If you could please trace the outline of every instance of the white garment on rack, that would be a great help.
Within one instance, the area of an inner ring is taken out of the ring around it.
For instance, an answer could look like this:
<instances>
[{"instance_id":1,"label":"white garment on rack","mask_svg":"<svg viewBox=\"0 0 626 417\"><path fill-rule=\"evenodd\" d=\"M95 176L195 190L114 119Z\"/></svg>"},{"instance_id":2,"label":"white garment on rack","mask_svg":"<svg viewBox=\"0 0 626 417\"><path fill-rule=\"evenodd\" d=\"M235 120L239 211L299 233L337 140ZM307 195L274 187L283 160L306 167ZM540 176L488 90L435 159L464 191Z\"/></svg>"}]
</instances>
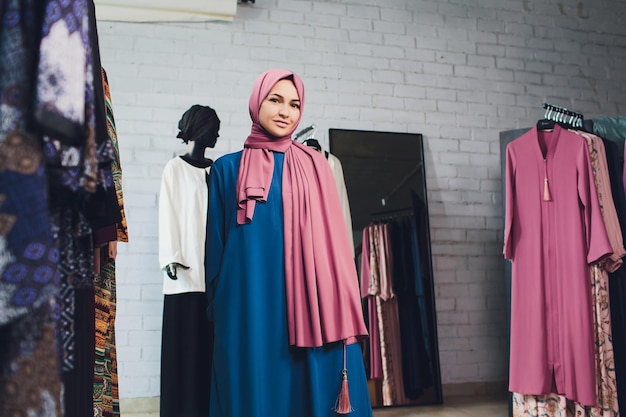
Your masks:
<instances>
[{"instance_id":1,"label":"white garment on rack","mask_svg":"<svg viewBox=\"0 0 626 417\"><path fill-rule=\"evenodd\" d=\"M330 165L337 187L339 193L340 201L345 221L352 250L354 254L354 238L353 234L350 207L344 176L342 165L339 159L331 153L327 153L327 159Z\"/></svg>"}]
</instances>

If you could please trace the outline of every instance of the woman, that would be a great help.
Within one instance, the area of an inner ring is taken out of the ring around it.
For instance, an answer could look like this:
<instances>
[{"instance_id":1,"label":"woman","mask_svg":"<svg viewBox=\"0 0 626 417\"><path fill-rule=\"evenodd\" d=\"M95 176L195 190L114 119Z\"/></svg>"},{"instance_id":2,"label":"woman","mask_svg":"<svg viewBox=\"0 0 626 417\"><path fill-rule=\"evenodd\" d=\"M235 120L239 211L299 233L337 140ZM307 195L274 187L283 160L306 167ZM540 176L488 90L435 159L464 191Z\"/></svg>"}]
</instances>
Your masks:
<instances>
[{"instance_id":1,"label":"woman","mask_svg":"<svg viewBox=\"0 0 626 417\"><path fill-rule=\"evenodd\" d=\"M300 121L304 102L304 91L301 79L289 70L275 69L261 74L255 82L249 102L252 128L242 151L224 156L215 161L210 176L210 193L207 254L207 291L210 303L208 312L215 325L214 365L212 371L210 417L329 417L350 412L355 417L372 415L360 346L356 342L367 336L359 298L358 281L336 187L327 161L315 150L292 141L291 136ZM341 379L346 368L349 381Z\"/></svg>"}]
</instances>

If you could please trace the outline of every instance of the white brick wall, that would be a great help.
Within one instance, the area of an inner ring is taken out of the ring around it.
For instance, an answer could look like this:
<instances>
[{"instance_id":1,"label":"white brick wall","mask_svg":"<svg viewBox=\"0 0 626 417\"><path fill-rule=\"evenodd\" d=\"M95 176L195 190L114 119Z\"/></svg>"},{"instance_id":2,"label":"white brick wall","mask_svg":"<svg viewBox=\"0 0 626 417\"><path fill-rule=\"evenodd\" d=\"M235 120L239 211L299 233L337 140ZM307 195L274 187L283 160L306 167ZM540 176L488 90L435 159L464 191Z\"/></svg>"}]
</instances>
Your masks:
<instances>
[{"instance_id":1,"label":"white brick wall","mask_svg":"<svg viewBox=\"0 0 626 417\"><path fill-rule=\"evenodd\" d=\"M580 111L588 117L621 115L626 111L625 69L626 59L626 30L622 21L626 7L622 1L568 2L553 0L441 0L258 0L254 6L241 6L233 23L157 24L99 22L102 62L108 72L120 142L130 243L121 245L118 261L118 311L117 332L121 397L126 398L158 396L159 389L160 322L162 309L161 278L157 258L157 195L162 169L167 160L186 149L176 138L178 117L193 103L214 106L222 121L221 137L210 158L240 149L249 129L247 102L254 77L270 67L287 67L302 75L308 93L303 124L316 123L322 144L327 147L326 131L334 128L424 133L443 383L505 380L507 371L503 263L501 253L501 216L499 131L529 126L544 114L541 105L545 101Z\"/></svg>"}]
</instances>

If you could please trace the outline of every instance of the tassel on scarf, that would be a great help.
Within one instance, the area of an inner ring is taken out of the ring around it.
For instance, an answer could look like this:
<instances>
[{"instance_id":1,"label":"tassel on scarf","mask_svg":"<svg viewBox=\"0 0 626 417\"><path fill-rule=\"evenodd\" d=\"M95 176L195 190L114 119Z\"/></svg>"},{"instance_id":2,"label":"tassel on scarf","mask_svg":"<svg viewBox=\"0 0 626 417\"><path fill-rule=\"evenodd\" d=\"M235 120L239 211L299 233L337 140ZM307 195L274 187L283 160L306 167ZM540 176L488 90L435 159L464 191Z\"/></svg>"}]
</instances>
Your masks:
<instances>
[{"instance_id":1,"label":"tassel on scarf","mask_svg":"<svg viewBox=\"0 0 626 417\"><path fill-rule=\"evenodd\" d=\"M544 180L544 193L543 197L544 201L550 201L552 200L548 182L548 180L546 177Z\"/></svg>"},{"instance_id":2,"label":"tassel on scarf","mask_svg":"<svg viewBox=\"0 0 626 417\"><path fill-rule=\"evenodd\" d=\"M336 401L334 411L338 414L348 414L354 411L351 405L350 401L348 383L347 369L346 352L346 346L344 340L343 351L344 359L344 363L342 373L342 380L341 389L338 397Z\"/></svg>"}]
</instances>

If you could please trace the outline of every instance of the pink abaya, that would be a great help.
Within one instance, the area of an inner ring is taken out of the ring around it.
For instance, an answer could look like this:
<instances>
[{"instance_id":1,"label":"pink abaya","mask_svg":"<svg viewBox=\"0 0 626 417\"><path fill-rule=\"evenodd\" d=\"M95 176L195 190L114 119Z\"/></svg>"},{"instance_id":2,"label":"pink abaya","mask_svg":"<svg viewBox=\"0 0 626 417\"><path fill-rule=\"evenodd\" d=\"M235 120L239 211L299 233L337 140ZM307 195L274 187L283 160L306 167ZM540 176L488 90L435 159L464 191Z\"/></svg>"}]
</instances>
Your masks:
<instances>
[{"instance_id":1,"label":"pink abaya","mask_svg":"<svg viewBox=\"0 0 626 417\"><path fill-rule=\"evenodd\" d=\"M504 237L504 256L512 261L510 377L509 391L525 394L559 393L584 405L595 405L597 384L594 369L594 343L592 320L592 301L589 285L589 265L611 254L612 250L603 221L593 177L586 141L581 137L556 125L553 131L538 131L535 127L509 144L506 151L506 207Z\"/></svg>"}]
</instances>

